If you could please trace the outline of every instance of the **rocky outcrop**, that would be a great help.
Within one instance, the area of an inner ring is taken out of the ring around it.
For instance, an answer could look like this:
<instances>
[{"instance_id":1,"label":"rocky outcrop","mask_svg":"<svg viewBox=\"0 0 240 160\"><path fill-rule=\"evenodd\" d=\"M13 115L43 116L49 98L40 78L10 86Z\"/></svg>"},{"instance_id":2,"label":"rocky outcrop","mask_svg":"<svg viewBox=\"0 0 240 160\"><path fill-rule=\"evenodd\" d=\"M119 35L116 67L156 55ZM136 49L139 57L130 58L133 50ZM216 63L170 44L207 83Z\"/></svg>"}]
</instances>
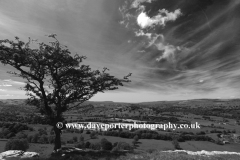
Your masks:
<instances>
[{"instance_id":1,"label":"rocky outcrop","mask_svg":"<svg viewBox=\"0 0 240 160\"><path fill-rule=\"evenodd\" d=\"M194 151L181 150L177 150L171 151L171 150L169 151L161 151L164 152L179 153L185 153L191 155L204 155L208 156L217 155L224 155L228 154L233 155L233 154L238 155L240 155L240 152L236 152L220 151L205 151L205 150L193 152Z\"/></svg>"},{"instance_id":2,"label":"rocky outcrop","mask_svg":"<svg viewBox=\"0 0 240 160\"><path fill-rule=\"evenodd\" d=\"M0 160L6 160L13 157L23 158L38 157L39 157L39 153L33 152L27 152L19 150L10 150L0 153Z\"/></svg>"}]
</instances>

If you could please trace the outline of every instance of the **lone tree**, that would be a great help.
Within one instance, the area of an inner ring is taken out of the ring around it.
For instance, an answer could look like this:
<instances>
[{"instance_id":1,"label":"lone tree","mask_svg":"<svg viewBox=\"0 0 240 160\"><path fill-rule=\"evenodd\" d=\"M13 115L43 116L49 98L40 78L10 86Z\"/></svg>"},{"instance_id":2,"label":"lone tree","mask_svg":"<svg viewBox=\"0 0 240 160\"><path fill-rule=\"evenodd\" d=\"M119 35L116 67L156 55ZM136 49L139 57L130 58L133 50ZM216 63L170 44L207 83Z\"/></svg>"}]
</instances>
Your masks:
<instances>
[{"instance_id":1,"label":"lone tree","mask_svg":"<svg viewBox=\"0 0 240 160\"><path fill-rule=\"evenodd\" d=\"M5 65L9 65L13 67L18 71L15 72L9 71L9 73L22 78L26 80L26 85L22 88L27 92L28 98L29 96L27 103L32 104L38 108L40 112L48 118L50 125L52 125L55 133L55 143L54 150L61 149L61 137L60 139L61 130L56 127L57 122L61 122L64 120L63 116L63 112L80 106L80 104L89 99L99 92L103 92L107 90L113 90L118 89L118 86L123 86L123 82L130 82L129 78L130 74L121 79L116 78L108 73L106 71L110 69L105 68L101 71L97 70L92 71L88 65L81 64L86 57L77 55L73 56L66 46L61 45L55 34L47 36L54 39L54 41L48 44L44 43L37 43L37 47L34 48L29 45L34 41L29 38L29 41L26 43L22 41L17 37L15 37L15 41L7 40L9 39L0 40L0 62Z\"/></svg>"}]
</instances>

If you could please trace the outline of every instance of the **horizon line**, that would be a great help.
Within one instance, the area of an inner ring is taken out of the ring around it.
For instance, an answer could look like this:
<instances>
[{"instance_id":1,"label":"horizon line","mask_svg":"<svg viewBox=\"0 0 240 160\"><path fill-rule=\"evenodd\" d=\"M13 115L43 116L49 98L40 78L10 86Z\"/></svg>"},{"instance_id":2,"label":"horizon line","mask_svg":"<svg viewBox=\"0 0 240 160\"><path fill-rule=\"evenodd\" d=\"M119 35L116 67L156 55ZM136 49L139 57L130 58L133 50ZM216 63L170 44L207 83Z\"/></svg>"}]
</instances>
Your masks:
<instances>
[{"instance_id":1,"label":"horizon line","mask_svg":"<svg viewBox=\"0 0 240 160\"><path fill-rule=\"evenodd\" d=\"M169 102L173 101L171 102L176 101L184 101L199 100L227 100L225 101L230 100L240 100L240 98L220 98L222 99L216 98L201 98L203 99L199 98L201 99L194 99L178 100L164 100L154 101L150 101L134 102L126 102L110 101L106 101L108 100L102 101L93 101L89 100L84 102L105 102L120 103L136 103L134 104L141 103L148 103L161 102L165 102L165 101ZM27 100L23 98L17 99L1 99L0 97L0 101L3 100Z\"/></svg>"}]
</instances>

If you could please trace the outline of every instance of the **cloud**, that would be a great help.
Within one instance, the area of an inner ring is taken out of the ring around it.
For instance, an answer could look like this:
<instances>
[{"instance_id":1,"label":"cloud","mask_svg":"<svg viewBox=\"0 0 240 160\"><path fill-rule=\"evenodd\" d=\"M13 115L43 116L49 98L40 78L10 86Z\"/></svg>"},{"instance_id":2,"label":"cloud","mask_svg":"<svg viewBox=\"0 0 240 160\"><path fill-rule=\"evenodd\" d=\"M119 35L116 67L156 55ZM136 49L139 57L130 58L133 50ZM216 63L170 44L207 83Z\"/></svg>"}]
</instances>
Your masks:
<instances>
[{"instance_id":1,"label":"cloud","mask_svg":"<svg viewBox=\"0 0 240 160\"><path fill-rule=\"evenodd\" d=\"M6 94L4 95L0 95L0 99L3 97L11 97L15 95Z\"/></svg>"},{"instance_id":2,"label":"cloud","mask_svg":"<svg viewBox=\"0 0 240 160\"><path fill-rule=\"evenodd\" d=\"M175 53L177 50L177 48L175 46L171 45L165 45L162 43L158 43L160 44L156 44L156 45L158 49L158 50L163 51L163 54L155 60L160 61L165 59L169 61L167 62L171 62L174 63L176 61L175 57Z\"/></svg>"},{"instance_id":3,"label":"cloud","mask_svg":"<svg viewBox=\"0 0 240 160\"><path fill-rule=\"evenodd\" d=\"M23 82L15 81L11 79L6 79L2 81L8 82L14 84L21 85L25 85L25 83Z\"/></svg>"},{"instance_id":4,"label":"cloud","mask_svg":"<svg viewBox=\"0 0 240 160\"><path fill-rule=\"evenodd\" d=\"M159 52L158 53L162 55L154 58L157 62L161 62L162 60L166 60L171 63L176 62L175 53L176 51L180 50L181 47L175 46L166 42L165 38L163 33L157 33L154 29L158 26L162 26L160 27L165 28L168 21L174 21L182 14L180 9L176 9L172 12L171 12L166 9L160 9L154 14L156 15L150 18L147 14L143 5L139 5L144 3L145 2L151 3L152 1L141 0L137 0L132 3L130 8L135 8L138 13L136 16L131 10L130 12L127 8L126 2L125 4L120 11L122 13L123 17L123 21L120 22L123 24L127 24L133 27L131 29L133 30L134 32L136 37L146 37L145 42L142 42L143 46L143 48L139 48L137 52L139 53L139 51L143 51L147 48L154 46L156 47ZM139 11L140 9L141 13L139 15ZM131 19L129 18L125 18L127 17L131 17ZM138 28L140 25L140 29ZM130 29L130 28L126 27L126 28ZM134 21L132 20L135 19Z\"/></svg>"},{"instance_id":5,"label":"cloud","mask_svg":"<svg viewBox=\"0 0 240 160\"><path fill-rule=\"evenodd\" d=\"M174 21L182 14L180 10L181 9L178 9L173 12L169 12L169 11L165 9L161 9L157 15L151 18L148 16L147 16L146 12L142 12L138 15L137 20L138 25L143 29L149 27L153 27L155 25L159 25L164 27L166 24L166 22L170 21Z\"/></svg>"},{"instance_id":6,"label":"cloud","mask_svg":"<svg viewBox=\"0 0 240 160\"><path fill-rule=\"evenodd\" d=\"M9 87L13 85L9 84L4 84L4 83L0 85L1 86L5 87Z\"/></svg>"},{"instance_id":7,"label":"cloud","mask_svg":"<svg viewBox=\"0 0 240 160\"><path fill-rule=\"evenodd\" d=\"M153 1L151 0L134 0L134 1L131 5L132 8L138 8L142 5L141 4L145 2L150 3Z\"/></svg>"},{"instance_id":8,"label":"cloud","mask_svg":"<svg viewBox=\"0 0 240 160\"><path fill-rule=\"evenodd\" d=\"M162 55L157 58L156 57L156 61L161 62L159 61L166 60L171 63L177 62L176 61L175 55L177 51L180 51L184 48L182 47L181 49L181 47L168 44L166 44L163 34L149 33L144 33L143 30L139 30L138 32L135 32L136 36L143 36L147 37L148 41L148 46L147 44L146 48L153 46L153 45L157 47L157 50L162 51L163 51Z\"/></svg>"},{"instance_id":9,"label":"cloud","mask_svg":"<svg viewBox=\"0 0 240 160\"><path fill-rule=\"evenodd\" d=\"M142 37L140 36L147 37L148 41L148 46L147 44L146 48L150 47L158 42L164 42L164 36L163 34L149 33L148 32L146 33L142 32L144 31L140 29L140 30L135 32L135 35L138 37Z\"/></svg>"},{"instance_id":10,"label":"cloud","mask_svg":"<svg viewBox=\"0 0 240 160\"><path fill-rule=\"evenodd\" d=\"M7 79L1 80L0 78L0 87L11 87L16 85L20 86L19 85L21 86L25 84L25 83L17 81L15 81L11 79Z\"/></svg>"},{"instance_id":11,"label":"cloud","mask_svg":"<svg viewBox=\"0 0 240 160\"><path fill-rule=\"evenodd\" d=\"M1 91L5 91L7 90L1 89L0 90Z\"/></svg>"},{"instance_id":12,"label":"cloud","mask_svg":"<svg viewBox=\"0 0 240 160\"><path fill-rule=\"evenodd\" d=\"M145 36L150 39L151 39L152 35L151 33L145 33L141 30L137 31L135 33L136 36Z\"/></svg>"}]
</instances>

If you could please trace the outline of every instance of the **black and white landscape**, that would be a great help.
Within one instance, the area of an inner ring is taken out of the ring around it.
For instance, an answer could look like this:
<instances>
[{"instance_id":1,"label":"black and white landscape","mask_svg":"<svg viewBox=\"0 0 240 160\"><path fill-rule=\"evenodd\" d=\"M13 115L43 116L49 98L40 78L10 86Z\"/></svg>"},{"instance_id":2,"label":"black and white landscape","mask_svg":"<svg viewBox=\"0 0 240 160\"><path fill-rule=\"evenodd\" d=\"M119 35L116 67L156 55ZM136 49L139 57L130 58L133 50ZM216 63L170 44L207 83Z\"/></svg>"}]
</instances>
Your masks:
<instances>
[{"instance_id":1,"label":"black and white landscape","mask_svg":"<svg viewBox=\"0 0 240 160\"><path fill-rule=\"evenodd\" d=\"M240 159L240 1L236 0L85 0L58 0L46 1L2 0L0 4L0 159L8 159L7 156L26 157L30 159L120 159L201 159L205 160L230 159ZM105 130L84 129L60 129L55 125L59 122L66 123L84 122L105 123L131 123L162 124L170 123L179 125L186 124L199 123L201 128L193 129L139 129L117 128Z\"/></svg>"}]
</instances>

